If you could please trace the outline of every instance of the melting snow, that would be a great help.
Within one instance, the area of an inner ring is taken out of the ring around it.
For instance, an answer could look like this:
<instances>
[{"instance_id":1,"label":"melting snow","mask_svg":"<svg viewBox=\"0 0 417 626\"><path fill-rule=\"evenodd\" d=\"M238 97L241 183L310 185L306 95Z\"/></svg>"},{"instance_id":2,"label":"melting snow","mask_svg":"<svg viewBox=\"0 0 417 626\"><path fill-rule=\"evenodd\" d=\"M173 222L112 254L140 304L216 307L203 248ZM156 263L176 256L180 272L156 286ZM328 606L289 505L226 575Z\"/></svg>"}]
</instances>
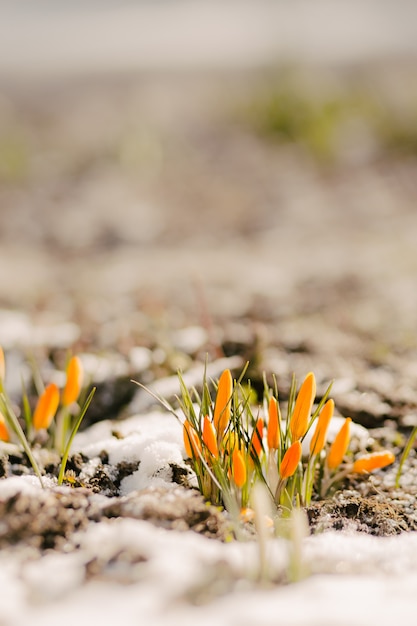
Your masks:
<instances>
[{"instance_id":1,"label":"melting snow","mask_svg":"<svg viewBox=\"0 0 417 626\"><path fill-rule=\"evenodd\" d=\"M375 623L382 626L409 620L416 610L415 590L417 586L417 533L408 533L388 538L378 538L355 533L329 532L302 539L302 561L311 574L300 582L290 585L271 584L262 586L255 582L259 566L259 545L255 542L235 542L227 544L189 532L168 531L146 522L132 519L111 519L93 523L77 535L79 550L67 554L50 552L40 557L21 549L4 548L0 554L0 623L4 626L72 626L76 623L96 623L102 626L149 624L156 626L220 625L269 626L280 623L290 626L362 626ZM103 422L78 435L74 447L92 459L104 449L108 451L111 464L123 461L141 461L137 472L124 479L122 486L124 494L151 485L170 484L170 463L182 464L184 455L181 426L173 416L162 412L154 412L117 422ZM289 544L283 539L270 539L267 548L268 567L273 578L278 579L289 560ZM25 476L0 480L0 500L20 491L39 493L39 483L36 478ZM95 564L97 574L89 580L87 563ZM113 430L118 430L118 438L111 435Z\"/></svg>"}]
</instances>

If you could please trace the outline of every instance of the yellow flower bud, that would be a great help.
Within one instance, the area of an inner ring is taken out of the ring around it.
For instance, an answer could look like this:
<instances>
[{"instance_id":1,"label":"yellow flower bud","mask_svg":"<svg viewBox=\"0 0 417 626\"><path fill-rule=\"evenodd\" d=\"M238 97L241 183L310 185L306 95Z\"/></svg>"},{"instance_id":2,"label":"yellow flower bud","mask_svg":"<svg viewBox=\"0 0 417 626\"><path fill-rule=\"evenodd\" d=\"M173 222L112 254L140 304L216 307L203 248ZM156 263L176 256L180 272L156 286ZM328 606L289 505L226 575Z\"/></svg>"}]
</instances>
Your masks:
<instances>
[{"instance_id":1,"label":"yellow flower bud","mask_svg":"<svg viewBox=\"0 0 417 626\"><path fill-rule=\"evenodd\" d=\"M330 398L325 404L322 409L319 415L315 431L310 442L310 453L312 457L315 454L319 454L323 448L325 444L326 436L329 425L333 415L334 409L334 401Z\"/></svg>"},{"instance_id":2,"label":"yellow flower bud","mask_svg":"<svg viewBox=\"0 0 417 626\"><path fill-rule=\"evenodd\" d=\"M267 432L267 441L269 450L279 449L280 435L280 426L279 407L276 398L271 397L269 403L269 412L268 410L269 418Z\"/></svg>"},{"instance_id":3,"label":"yellow flower bud","mask_svg":"<svg viewBox=\"0 0 417 626\"><path fill-rule=\"evenodd\" d=\"M185 449L188 457L193 458L198 458L201 451L201 445L196 431L187 419L183 425L183 437Z\"/></svg>"},{"instance_id":4,"label":"yellow flower bud","mask_svg":"<svg viewBox=\"0 0 417 626\"><path fill-rule=\"evenodd\" d=\"M66 383L62 395L62 406L68 406L77 400L81 391L84 376L84 372L80 357L74 356L69 360L66 372Z\"/></svg>"},{"instance_id":5,"label":"yellow flower bud","mask_svg":"<svg viewBox=\"0 0 417 626\"><path fill-rule=\"evenodd\" d=\"M234 448L232 455L232 473L233 479L237 487L241 487L245 484L247 476L246 466L243 454L238 448Z\"/></svg>"},{"instance_id":6,"label":"yellow flower bud","mask_svg":"<svg viewBox=\"0 0 417 626\"><path fill-rule=\"evenodd\" d=\"M290 422L290 429L293 442L303 437L307 430L312 408L316 393L316 383L314 374L311 371L306 377L299 390Z\"/></svg>"},{"instance_id":7,"label":"yellow flower bud","mask_svg":"<svg viewBox=\"0 0 417 626\"><path fill-rule=\"evenodd\" d=\"M58 408L59 402L59 389L55 383L50 383L45 389L39 398L33 415L33 425L35 430L46 429L48 428L52 421Z\"/></svg>"},{"instance_id":8,"label":"yellow flower bud","mask_svg":"<svg viewBox=\"0 0 417 626\"><path fill-rule=\"evenodd\" d=\"M230 370L225 370L221 375L219 380L215 404L213 421L215 429L220 436L224 433L230 421L231 413L231 399L233 388L233 379Z\"/></svg>"},{"instance_id":9,"label":"yellow flower bud","mask_svg":"<svg viewBox=\"0 0 417 626\"><path fill-rule=\"evenodd\" d=\"M252 434L250 448L250 454L251 458L255 456L259 458L261 454L262 450L263 428L264 424L262 418L258 418L256 423L255 428Z\"/></svg>"},{"instance_id":10,"label":"yellow flower bud","mask_svg":"<svg viewBox=\"0 0 417 626\"><path fill-rule=\"evenodd\" d=\"M395 456L390 452L385 450L381 451L367 454L359 458L354 462L352 470L354 473L365 474L392 464L395 460Z\"/></svg>"},{"instance_id":11,"label":"yellow flower bud","mask_svg":"<svg viewBox=\"0 0 417 626\"><path fill-rule=\"evenodd\" d=\"M350 439L350 430L351 418L347 418L337 434L329 450L327 458L327 465L330 469L334 469L338 467L342 462L348 448Z\"/></svg>"},{"instance_id":12,"label":"yellow flower bud","mask_svg":"<svg viewBox=\"0 0 417 626\"><path fill-rule=\"evenodd\" d=\"M286 452L283 457L280 465L279 470L280 475L283 480L288 478L292 476L295 472L301 459L302 453L302 447L300 441L297 440L290 446Z\"/></svg>"},{"instance_id":13,"label":"yellow flower bud","mask_svg":"<svg viewBox=\"0 0 417 626\"><path fill-rule=\"evenodd\" d=\"M203 426L202 439L205 445L212 455L217 458L219 455L217 442L216 435L213 425L207 416L204 417Z\"/></svg>"}]
</instances>

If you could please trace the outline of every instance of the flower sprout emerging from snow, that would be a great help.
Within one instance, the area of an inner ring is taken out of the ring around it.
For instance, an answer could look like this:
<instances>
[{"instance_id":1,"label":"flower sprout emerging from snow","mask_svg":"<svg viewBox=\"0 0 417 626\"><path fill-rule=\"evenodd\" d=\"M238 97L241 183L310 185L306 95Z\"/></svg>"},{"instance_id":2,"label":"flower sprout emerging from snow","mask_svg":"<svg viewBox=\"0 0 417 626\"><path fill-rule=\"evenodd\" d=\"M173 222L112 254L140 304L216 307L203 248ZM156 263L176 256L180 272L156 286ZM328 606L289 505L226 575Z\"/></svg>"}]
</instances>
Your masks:
<instances>
[{"instance_id":1,"label":"flower sprout emerging from snow","mask_svg":"<svg viewBox=\"0 0 417 626\"><path fill-rule=\"evenodd\" d=\"M61 455L61 463L58 481L60 485L64 478L66 464L72 442L95 392L94 387L83 403L78 404L83 385L84 375L81 360L76 355L69 359L66 370L65 383L61 393L55 382L50 382L39 395L33 410L25 389L23 389L22 406L22 420L18 418L11 402L4 387L5 367L4 351L0 348L0 440L17 442L25 451L34 470L42 485L42 472L32 452L33 448L40 445L55 449Z\"/></svg>"},{"instance_id":2,"label":"flower sprout emerging from snow","mask_svg":"<svg viewBox=\"0 0 417 626\"><path fill-rule=\"evenodd\" d=\"M316 381L313 372L308 373L298 390L294 376L290 388L285 419L282 418L276 385L274 390L269 389L264 376L264 394L259 406L253 407L250 393L242 384L243 375L235 382L229 370L224 370L217 383L213 400L205 378L201 398L194 389L194 399L180 376L182 394L180 402L185 418L183 422L184 443L187 456L192 460L200 490L206 498L216 504L222 504L234 511L247 508L251 491L257 482L263 482L277 506L290 509L296 505L308 505L312 498L326 497L343 479L352 474L364 475L393 463L395 459L391 452L383 451L364 455L354 460L349 452L351 419L346 417L332 442L327 441L328 430L334 414L334 401L329 397L331 384L319 401L316 397ZM309 445L302 445L308 435Z\"/></svg>"}]
</instances>

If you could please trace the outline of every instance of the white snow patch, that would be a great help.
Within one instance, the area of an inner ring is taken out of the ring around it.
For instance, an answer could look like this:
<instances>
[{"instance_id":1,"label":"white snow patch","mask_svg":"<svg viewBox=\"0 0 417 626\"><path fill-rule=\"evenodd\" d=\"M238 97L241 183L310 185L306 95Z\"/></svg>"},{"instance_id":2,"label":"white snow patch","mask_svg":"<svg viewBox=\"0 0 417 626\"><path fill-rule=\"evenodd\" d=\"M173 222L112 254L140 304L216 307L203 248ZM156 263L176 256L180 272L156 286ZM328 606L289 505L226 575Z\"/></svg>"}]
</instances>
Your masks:
<instances>
[{"instance_id":1,"label":"white snow patch","mask_svg":"<svg viewBox=\"0 0 417 626\"><path fill-rule=\"evenodd\" d=\"M152 352L147 348L140 346L135 346L131 348L129 354L129 358L130 364L132 368L135 372L142 372L151 366L152 362Z\"/></svg>"},{"instance_id":2,"label":"white snow patch","mask_svg":"<svg viewBox=\"0 0 417 626\"><path fill-rule=\"evenodd\" d=\"M12 621L25 605L26 601L26 590L21 581L19 575L20 571L18 558L14 557L6 551L0 552L0 588L1 592L0 613L0 624L7 624L12 623Z\"/></svg>"},{"instance_id":3,"label":"white snow patch","mask_svg":"<svg viewBox=\"0 0 417 626\"><path fill-rule=\"evenodd\" d=\"M7 499L19 492L23 493L32 494L36 491L42 488L39 479L33 475L25 475L21 476L13 476L6 479L8 480L0 480L0 498ZM42 480L44 487L52 487L56 486L56 480L42 476Z\"/></svg>"},{"instance_id":4,"label":"white snow patch","mask_svg":"<svg viewBox=\"0 0 417 626\"><path fill-rule=\"evenodd\" d=\"M24 565L22 576L27 586L31 601L34 602L58 600L64 597L70 592L78 588L83 584L85 577L85 571L83 557L80 552L74 552L69 554L59 554L49 553L39 560L31 561Z\"/></svg>"},{"instance_id":5,"label":"white snow patch","mask_svg":"<svg viewBox=\"0 0 417 626\"><path fill-rule=\"evenodd\" d=\"M132 462L141 460L143 452L150 444L170 443L179 450L183 451L182 429L180 424L173 416L166 412L155 412L145 415L136 415L121 421L107 421L96 424L82 433L78 433L74 441L73 450L82 452L89 457L97 456L103 449L109 453L109 460L111 464L116 464L122 461ZM117 437L112 436L112 432L117 432ZM153 450L158 453L158 444ZM182 452L180 456L182 461Z\"/></svg>"},{"instance_id":6,"label":"white snow patch","mask_svg":"<svg viewBox=\"0 0 417 626\"><path fill-rule=\"evenodd\" d=\"M171 334L171 338L176 348L189 354L191 354L204 347L208 340L208 334L206 330L200 326L193 326L176 331Z\"/></svg>"},{"instance_id":7,"label":"white snow patch","mask_svg":"<svg viewBox=\"0 0 417 626\"><path fill-rule=\"evenodd\" d=\"M177 445L166 441L154 441L148 443L142 448L140 458L140 465L137 471L122 480L120 489L123 496L134 490L140 490L148 487L150 483L155 486L163 486L168 487L172 485L172 472L170 464L183 465L183 460L182 455Z\"/></svg>"},{"instance_id":8,"label":"white snow patch","mask_svg":"<svg viewBox=\"0 0 417 626\"><path fill-rule=\"evenodd\" d=\"M87 376L88 376L96 383L102 382L115 377L128 376L129 372L129 367L127 363L120 355L113 353L107 353L102 356L90 353L81 353L78 355L81 360Z\"/></svg>"},{"instance_id":9,"label":"white snow patch","mask_svg":"<svg viewBox=\"0 0 417 626\"><path fill-rule=\"evenodd\" d=\"M122 619L124 624L151 623L157 626L182 625L263 626L284 623L289 626L361 626L372 623L385 626L408 621L415 611L415 591L417 583L417 534L410 533L390 538L371 537L367 535L330 532L303 540L304 560L313 575L298 583L291 585L259 585L254 582L258 566L258 545L254 542L224 544L190 532L181 533L154 527L148 522L129 519L112 519L93 524L76 536L81 549L76 553L47 556L24 567L22 576L11 554L1 556L0 581L4 599L0 607L0 619L9 626L54 626L57 622L62 626L91 622L106 626L112 626ZM267 555L273 574L279 572L288 560L288 545L284 539L272 539L267 546ZM88 582L83 575L84 565L97 559L102 563L103 570L98 578ZM130 576L129 585L124 580L124 575ZM129 555L130 559L117 558L124 554Z\"/></svg>"},{"instance_id":10,"label":"white snow patch","mask_svg":"<svg viewBox=\"0 0 417 626\"><path fill-rule=\"evenodd\" d=\"M184 448L181 424L169 413L155 411L146 415L137 415L121 421L112 421L102 422L77 435L74 442L73 451L80 451L91 459L97 458L104 449L108 454L110 464L115 466L123 462L140 462L138 470L122 480L120 489L122 494L126 495L132 491L146 488L150 485L168 487L172 485L172 472L170 464L184 466ZM117 436L112 435L116 430Z\"/></svg>"}]
</instances>

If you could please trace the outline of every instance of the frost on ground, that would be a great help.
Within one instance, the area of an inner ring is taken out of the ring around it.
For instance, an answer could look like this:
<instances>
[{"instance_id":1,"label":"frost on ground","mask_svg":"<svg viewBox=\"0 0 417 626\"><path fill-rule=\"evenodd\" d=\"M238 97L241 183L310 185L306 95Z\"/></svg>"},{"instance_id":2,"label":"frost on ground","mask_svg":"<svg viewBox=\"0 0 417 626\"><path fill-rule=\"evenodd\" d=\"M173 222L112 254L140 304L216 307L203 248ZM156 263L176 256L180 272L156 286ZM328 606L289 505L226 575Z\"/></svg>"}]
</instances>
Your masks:
<instances>
[{"instance_id":1,"label":"frost on ground","mask_svg":"<svg viewBox=\"0 0 417 626\"><path fill-rule=\"evenodd\" d=\"M88 481L105 455L108 466L136 468L120 480L118 496L95 493L85 488L56 487L53 480L47 481L45 489L30 475L8 477L0 481L0 590L0 624L4 626L68 624L92 622L111 626L122 619L125 624L151 623L162 626L176 624L265 624L351 626L375 623L390 624L409 616L415 607L415 586L417 582L417 533L404 533L390 537L376 537L353 531L328 531L294 540L268 537L265 564L261 569L261 544L250 535L246 541L221 541L212 537L228 538L227 522L220 512L204 503L196 491L173 482L178 474L190 481L191 473L185 462L180 424L170 415L154 412L117 422L101 422L77 436L74 450L85 461L77 479ZM298 582L288 583L294 563L304 576Z\"/></svg>"}]
</instances>

